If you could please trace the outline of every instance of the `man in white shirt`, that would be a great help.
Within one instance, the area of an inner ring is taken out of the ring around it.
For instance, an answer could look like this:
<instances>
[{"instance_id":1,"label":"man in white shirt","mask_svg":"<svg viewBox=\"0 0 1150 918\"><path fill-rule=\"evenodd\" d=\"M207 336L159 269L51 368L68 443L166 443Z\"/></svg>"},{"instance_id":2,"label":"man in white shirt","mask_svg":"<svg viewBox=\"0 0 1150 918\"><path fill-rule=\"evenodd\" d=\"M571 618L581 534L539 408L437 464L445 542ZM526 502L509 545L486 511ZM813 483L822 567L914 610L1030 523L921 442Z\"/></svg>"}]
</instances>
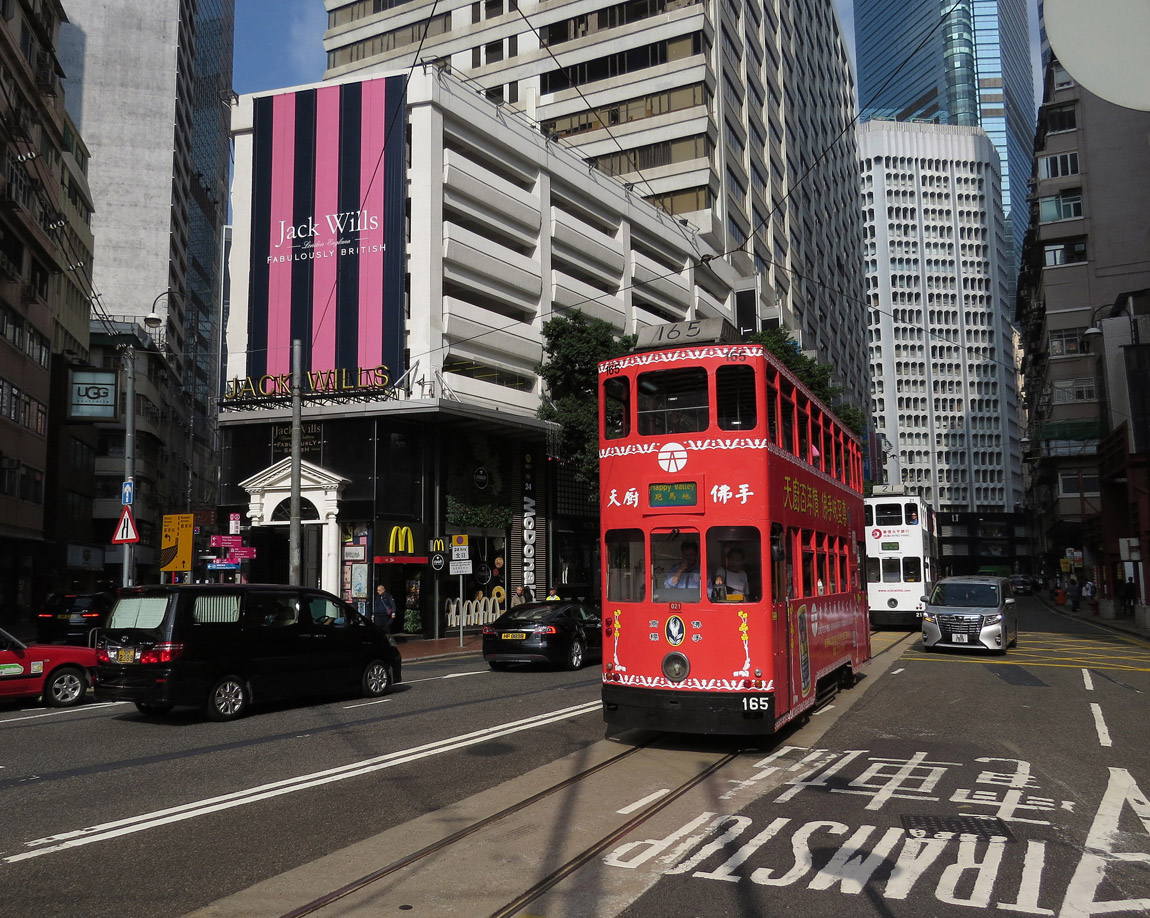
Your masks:
<instances>
[{"instance_id":1,"label":"man in white shirt","mask_svg":"<svg viewBox=\"0 0 1150 918\"><path fill-rule=\"evenodd\" d=\"M724 565L717 569L712 580L712 600L717 601L744 601L749 593L749 581L744 566L745 556L743 550L737 547L732 547L726 553Z\"/></svg>"}]
</instances>

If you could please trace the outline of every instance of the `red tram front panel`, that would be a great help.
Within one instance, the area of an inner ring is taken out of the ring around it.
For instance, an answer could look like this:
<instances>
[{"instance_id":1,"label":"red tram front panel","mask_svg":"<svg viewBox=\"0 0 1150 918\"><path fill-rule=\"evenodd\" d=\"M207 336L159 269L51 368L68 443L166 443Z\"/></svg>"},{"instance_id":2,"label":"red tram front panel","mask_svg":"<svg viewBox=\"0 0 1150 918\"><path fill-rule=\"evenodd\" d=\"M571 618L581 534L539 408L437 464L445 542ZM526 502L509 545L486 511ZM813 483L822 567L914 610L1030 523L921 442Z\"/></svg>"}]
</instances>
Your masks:
<instances>
[{"instance_id":1,"label":"red tram front panel","mask_svg":"<svg viewBox=\"0 0 1150 918\"><path fill-rule=\"evenodd\" d=\"M854 670L869 656L869 635L858 567L861 518L861 460L857 442L757 345L676 349L636 354L600 365L600 466L604 626L603 693L605 721L618 727L644 726L690 732L765 733L814 704L819 680L841 669Z\"/></svg>"}]
</instances>

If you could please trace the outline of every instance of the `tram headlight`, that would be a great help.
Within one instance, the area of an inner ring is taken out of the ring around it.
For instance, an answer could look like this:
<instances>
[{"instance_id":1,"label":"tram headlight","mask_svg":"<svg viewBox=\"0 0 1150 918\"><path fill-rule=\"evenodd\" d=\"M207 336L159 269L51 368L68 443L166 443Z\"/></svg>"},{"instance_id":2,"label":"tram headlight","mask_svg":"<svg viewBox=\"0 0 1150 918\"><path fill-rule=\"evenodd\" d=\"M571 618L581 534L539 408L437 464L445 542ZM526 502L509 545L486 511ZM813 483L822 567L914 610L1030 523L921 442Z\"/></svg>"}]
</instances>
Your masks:
<instances>
[{"instance_id":1,"label":"tram headlight","mask_svg":"<svg viewBox=\"0 0 1150 918\"><path fill-rule=\"evenodd\" d=\"M891 597L893 598L888 599L888 607L892 609L897 608L898 602L897 598Z\"/></svg>"},{"instance_id":2,"label":"tram headlight","mask_svg":"<svg viewBox=\"0 0 1150 918\"><path fill-rule=\"evenodd\" d=\"M662 671L665 677L672 683L681 683L688 677L690 669L690 663L682 653L674 652L667 655L662 662Z\"/></svg>"}]
</instances>

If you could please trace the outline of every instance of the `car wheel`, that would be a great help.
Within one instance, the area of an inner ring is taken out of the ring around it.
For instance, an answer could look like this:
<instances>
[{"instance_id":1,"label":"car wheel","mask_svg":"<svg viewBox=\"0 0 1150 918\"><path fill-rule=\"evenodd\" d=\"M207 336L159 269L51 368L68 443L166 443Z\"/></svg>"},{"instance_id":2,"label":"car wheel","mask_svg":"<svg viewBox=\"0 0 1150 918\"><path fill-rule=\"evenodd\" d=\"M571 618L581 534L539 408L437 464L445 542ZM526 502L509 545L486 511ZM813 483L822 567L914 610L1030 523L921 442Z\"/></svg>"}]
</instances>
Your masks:
<instances>
[{"instance_id":1,"label":"car wheel","mask_svg":"<svg viewBox=\"0 0 1150 918\"><path fill-rule=\"evenodd\" d=\"M391 670L386 664L379 660L373 660L365 669L362 679L362 692L365 697L379 697L388 693L392 686Z\"/></svg>"},{"instance_id":2,"label":"car wheel","mask_svg":"<svg viewBox=\"0 0 1150 918\"><path fill-rule=\"evenodd\" d=\"M161 716L170 712L173 707L173 703L161 702L156 703L140 702L136 702L135 705L140 713L149 716Z\"/></svg>"},{"instance_id":3,"label":"car wheel","mask_svg":"<svg viewBox=\"0 0 1150 918\"><path fill-rule=\"evenodd\" d=\"M52 673L44 686L43 697L46 704L52 707L69 707L78 704L85 695L87 685L83 671L76 667L66 666L58 669Z\"/></svg>"},{"instance_id":4,"label":"car wheel","mask_svg":"<svg viewBox=\"0 0 1150 918\"><path fill-rule=\"evenodd\" d=\"M507 669L509 665L505 662L497 661L488 661L491 669L497 671L502 671Z\"/></svg>"},{"instance_id":5,"label":"car wheel","mask_svg":"<svg viewBox=\"0 0 1150 918\"><path fill-rule=\"evenodd\" d=\"M248 690L243 680L237 676L225 676L217 681L210 690L205 708L205 712L208 718L215 721L228 721L236 719L246 713L249 703Z\"/></svg>"},{"instance_id":6,"label":"car wheel","mask_svg":"<svg viewBox=\"0 0 1150 918\"><path fill-rule=\"evenodd\" d=\"M582 668L584 661L584 646L581 639L575 638L572 642L565 661L565 667L567 670L574 671Z\"/></svg>"}]
</instances>

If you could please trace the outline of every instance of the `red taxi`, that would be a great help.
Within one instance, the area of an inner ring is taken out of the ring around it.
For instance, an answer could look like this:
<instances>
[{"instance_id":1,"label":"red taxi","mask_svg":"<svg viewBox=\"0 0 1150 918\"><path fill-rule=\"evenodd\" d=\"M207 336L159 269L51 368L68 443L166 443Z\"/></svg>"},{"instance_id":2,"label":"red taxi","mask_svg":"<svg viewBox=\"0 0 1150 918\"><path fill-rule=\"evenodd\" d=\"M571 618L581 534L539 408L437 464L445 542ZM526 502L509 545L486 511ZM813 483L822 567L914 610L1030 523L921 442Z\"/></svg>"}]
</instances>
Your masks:
<instances>
[{"instance_id":1,"label":"red taxi","mask_svg":"<svg viewBox=\"0 0 1150 918\"><path fill-rule=\"evenodd\" d=\"M0 702L23 697L41 697L44 703L53 707L70 707L82 701L93 679L97 662L95 650L91 648L63 645L26 644L0 628Z\"/></svg>"}]
</instances>

